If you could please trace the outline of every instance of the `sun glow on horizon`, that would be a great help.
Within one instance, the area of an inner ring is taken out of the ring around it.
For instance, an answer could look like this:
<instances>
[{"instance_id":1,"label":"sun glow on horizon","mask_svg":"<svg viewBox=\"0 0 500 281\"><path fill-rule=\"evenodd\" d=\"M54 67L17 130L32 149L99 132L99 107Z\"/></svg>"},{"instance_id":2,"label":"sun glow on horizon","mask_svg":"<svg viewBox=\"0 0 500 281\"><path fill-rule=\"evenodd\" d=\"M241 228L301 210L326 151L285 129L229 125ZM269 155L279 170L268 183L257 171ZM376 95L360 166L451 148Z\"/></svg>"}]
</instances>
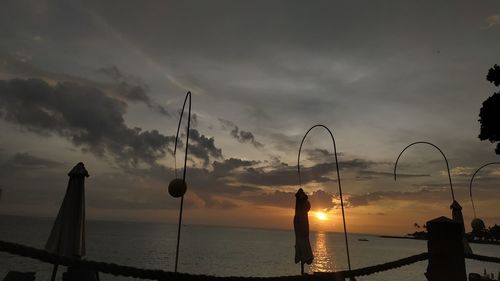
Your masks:
<instances>
[{"instance_id":1,"label":"sun glow on horizon","mask_svg":"<svg viewBox=\"0 0 500 281\"><path fill-rule=\"evenodd\" d=\"M316 213L315 211L316 218L321 221L324 221L328 219L328 217L326 213L321 211L317 211Z\"/></svg>"}]
</instances>

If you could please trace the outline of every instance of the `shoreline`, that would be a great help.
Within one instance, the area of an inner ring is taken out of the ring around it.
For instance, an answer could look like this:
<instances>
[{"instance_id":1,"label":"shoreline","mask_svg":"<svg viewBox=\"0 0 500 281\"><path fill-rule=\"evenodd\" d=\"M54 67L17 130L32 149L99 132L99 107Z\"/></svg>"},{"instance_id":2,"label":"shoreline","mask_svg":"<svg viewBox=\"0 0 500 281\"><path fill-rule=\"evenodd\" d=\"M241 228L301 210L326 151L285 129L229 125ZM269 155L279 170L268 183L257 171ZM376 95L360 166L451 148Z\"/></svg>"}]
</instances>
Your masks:
<instances>
[{"instance_id":1,"label":"shoreline","mask_svg":"<svg viewBox=\"0 0 500 281\"><path fill-rule=\"evenodd\" d=\"M401 236L383 235L379 235L378 237L382 238L395 239L402 239L421 240L426 240L428 239L423 237L421 238L409 236ZM468 240L469 243L482 244L496 245L500 245L500 241L492 241L476 240L470 241Z\"/></svg>"}]
</instances>

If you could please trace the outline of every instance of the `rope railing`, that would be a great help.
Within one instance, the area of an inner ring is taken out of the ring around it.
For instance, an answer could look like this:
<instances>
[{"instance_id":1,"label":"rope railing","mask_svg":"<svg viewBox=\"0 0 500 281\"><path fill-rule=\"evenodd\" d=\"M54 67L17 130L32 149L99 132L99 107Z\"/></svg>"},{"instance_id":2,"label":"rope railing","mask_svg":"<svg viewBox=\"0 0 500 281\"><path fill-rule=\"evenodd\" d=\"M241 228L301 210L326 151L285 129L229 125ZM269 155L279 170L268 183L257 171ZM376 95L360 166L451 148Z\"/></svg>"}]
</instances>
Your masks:
<instances>
[{"instance_id":1,"label":"rope railing","mask_svg":"<svg viewBox=\"0 0 500 281\"><path fill-rule=\"evenodd\" d=\"M11 254L34 259L48 263L74 267L118 276L122 276L142 279L161 280L177 280L181 281L196 280L222 281L229 280L239 280L243 281L254 280L279 281L289 281L309 279L312 280L335 280L336 276L340 276L347 278L372 274L397 268L425 260L429 257L427 253L423 253L394 261L372 266L357 269L334 272L316 273L314 275L294 276L260 277L224 277L171 272L161 270L143 269L130 266L126 266L109 263L92 261L83 259L64 257L36 248L14 243L4 241L0 241L0 252L5 252Z\"/></svg>"},{"instance_id":2,"label":"rope railing","mask_svg":"<svg viewBox=\"0 0 500 281\"><path fill-rule=\"evenodd\" d=\"M370 275L376 273L394 269L405 266L410 265L417 262L423 261L428 259L428 252L419 254L404 258L398 260L376 265L357 269L334 272L330 272L320 273L321 275L326 276L342 276L345 278Z\"/></svg>"},{"instance_id":3,"label":"rope railing","mask_svg":"<svg viewBox=\"0 0 500 281\"><path fill-rule=\"evenodd\" d=\"M499 263L500 265L500 257L493 257L480 255L474 254L465 254L465 257L468 259L476 260L479 261L495 263Z\"/></svg>"},{"instance_id":4,"label":"rope railing","mask_svg":"<svg viewBox=\"0 0 500 281\"><path fill-rule=\"evenodd\" d=\"M423 253L393 261L363 268L333 272L320 272L313 275L295 276L259 277L224 277L171 272L160 270L135 268L137 267L119 265L112 263L99 262L82 259L65 257L50 253L44 250L15 243L3 241L0 241L0 252L5 252L11 254L34 259L47 263L56 264L101 272L102 273L142 279L159 280L174 280L185 281L198 280L221 281L238 280L242 281L255 280L278 281L289 281L310 279L311 280L336 280L336 278L348 278L369 275L410 265L414 263L420 262L428 259L428 253ZM474 254L466 254L465 258L479 261L495 263L500 263L500 257L493 257Z\"/></svg>"}]
</instances>

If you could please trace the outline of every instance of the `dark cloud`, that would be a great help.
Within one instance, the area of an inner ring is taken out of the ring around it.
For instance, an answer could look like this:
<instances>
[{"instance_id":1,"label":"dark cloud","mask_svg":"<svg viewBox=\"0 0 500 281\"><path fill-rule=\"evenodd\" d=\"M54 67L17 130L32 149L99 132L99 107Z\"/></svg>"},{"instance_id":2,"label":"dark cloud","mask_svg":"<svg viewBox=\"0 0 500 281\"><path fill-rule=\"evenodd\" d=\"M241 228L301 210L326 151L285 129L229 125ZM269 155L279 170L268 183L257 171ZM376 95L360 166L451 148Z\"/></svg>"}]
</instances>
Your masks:
<instances>
[{"instance_id":1,"label":"dark cloud","mask_svg":"<svg viewBox=\"0 0 500 281\"><path fill-rule=\"evenodd\" d=\"M328 211L336 207L340 206L340 203L337 204L334 200L338 197L331 194L322 190L316 190L309 196L309 200L313 209L320 209L326 211Z\"/></svg>"},{"instance_id":2,"label":"dark cloud","mask_svg":"<svg viewBox=\"0 0 500 281\"><path fill-rule=\"evenodd\" d=\"M149 95L150 90L148 85L140 78L124 74L115 66L100 68L96 72L110 79L109 83L99 82L71 75L51 72L40 68L30 63L30 60L26 60L14 55L7 55L0 52L0 78L36 78L54 83L71 82L87 86L96 88L110 95L128 102L143 103L151 109L165 116L171 116L165 108L153 100Z\"/></svg>"},{"instance_id":3,"label":"dark cloud","mask_svg":"<svg viewBox=\"0 0 500 281\"><path fill-rule=\"evenodd\" d=\"M188 167L187 174L188 192L193 192L198 198L204 202L204 206L212 208L232 208L237 206L232 200L242 200L256 205L281 207L284 208L293 208L295 200L294 193L280 190L272 190L276 187L291 184L297 184L297 178L295 169L290 175L287 171L274 171L282 168L280 167L272 167L260 168L261 162L232 158L224 160L212 162L211 167ZM167 184L173 177L173 169L157 164L145 169L132 169L128 170L129 174L142 178L158 181ZM321 190L316 190L310 195L310 199L315 209L321 209L328 210L335 207L334 196ZM261 178L256 180L256 170ZM265 185L260 185L261 181L265 182ZM312 181L308 179L305 183ZM291 176L294 180L289 180ZM268 182L269 178L273 182Z\"/></svg>"},{"instance_id":4,"label":"dark cloud","mask_svg":"<svg viewBox=\"0 0 500 281\"><path fill-rule=\"evenodd\" d=\"M278 191L280 190L269 193L264 193L245 197L244 200L252 203L256 205L276 207L283 208L291 209L295 208L295 199L294 192Z\"/></svg>"},{"instance_id":5,"label":"dark cloud","mask_svg":"<svg viewBox=\"0 0 500 281\"><path fill-rule=\"evenodd\" d=\"M259 205L291 209L295 208L295 192L276 190L278 191L262 193L250 196L243 196L244 200L251 202L256 205ZM311 210L319 210L328 211L338 206L334 200L336 196L322 190L318 189L309 194L308 198L311 204Z\"/></svg>"},{"instance_id":6,"label":"dark cloud","mask_svg":"<svg viewBox=\"0 0 500 281\"><path fill-rule=\"evenodd\" d=\"M350 195L347 200L349 207L356 207L370 205L378 201L383 200L406 201L417 201L423 203L432 203L449 199L449 190L445 188L438 189L434 188L423 188L418 191L413 192L395 191L385 191L375 192L357 195Z\"/></svg>"},{"instance_id":7,"label":"dark cloud","mask_svg":"<svg viewBox=\"0 0 500 281\"><path fill-rule=\"evenodd\" d=\"M120 96L128 101L135 102L142 102L152 109L166 116L171 116L164 107L151 100L150 96L147 94L150 90L148 85L141 79L130 75L126 75L122 73L118 67L114 66L104 67L98 69L98 72L112 79L115 84L116 82L116 91Z\"/></svg>"},{"instance_id":8,"label":"dark cloud","mask_svg":"<svg viewBox=\"0 0 500 281\"><path fill-rule=\"evenodd\" d=\"M238 169L242 168L249 167L259 164L259 161L244 160L236 158L231 158L223 161L222 162L214 161L212 165L213 169L213 173L217 176L223 176Z\"/></svg>"},{"instance_id":9,"label":"dark cloud","mask_svg":"<svg viewBox=\"0 0 500 281\"><path fill-rule=\"evenodd\" d=\"M215 143L215 139L211 136L210 138L202 134L200 134L198 130L194 129L190 129L189 142L190 140L189 153L202 160L206 166L209 162L211 157L217 159L223 159L222 153L222 149L216 147Z\"/></svg>"},{"instance_id":10,"label":"dark cloud","mask_svg":"<svg viewBox=\"0 0 500 281\"><path fill-rule=\"evenodd\" d=\"M231 121L219 118L219 122L222 124L224 129L226 129L230 130L230 135L241 143L251 143L254 147L258 148L262 148L264 145L256 140L255 136L251 132L242 130Z\"/></svg>"},{"instance_id":11,"label":"dark cloud","mask_svg":"<svg viewBox=\"0 0 500 281\"><path fill-rule=\"evenodd\" d=\"M130 101L140 101L145 103L150 104L150 99L147 93L149 89L148 85L141 80L137 78L129 76L125 76L116 66L106 67L100 68L96 71L110 78L117 83L121 93L124 98Z\"/></svg>"},{"instance_id":12,"label":"dark cloud","mask_svg":"<svg viewBox=\"0 0 500 281\"><path fill-rule=\"evenodd\" d=\"M391 172L384 172L367 170L363 170L359 172L359 173L356 177L356 179L361 180L368 180L380 178L393 178L395 173ZM428 174L399 174L398 172L397 177L400 178L416 178L429 177L432 175Z\"/></svg>"},{"instance_id":13,"label":"dark cloud","mask_svg":"<svg viewBox=\"0 0 500 281\"><path fill-rule=\"evenodd\" d=\"M334 157L334 153L326 149L315 148L313 149L308 149L304 151L307 155L307 159L316 163L321 162L325 162L325 159L332 159L328 157ZM341 153L337 153L337 157L338 156L344 155Z\"/></svg>"},{"instance_id":14,"label":"dark cloud","mask_svg":"<svg viewBox=\"0 0 500 281\"><path fill-rule=\"evenodd\" d=\"M18 153L14 154L11 158L7 159L2 165L2 170L6 169L32 169L51 168L55 168L62 167L63 163L35 156L29 153L25 152L23 153Z\"/></svg>"},{"instance_id":15,"label":"dark cloud","mask_svg":"<svg viewBox=\"0 0 500 281\"><path fill-rule=\"evenodd\" d=\"M70 140L73 144L100 156L104 156L108 154L122 164L133 165L143 162L151 164L165 155L168 150L168 145L174 142L174 138L170 136L164 136L155 130L149 131L143 131L139 128L128 128L124 121L127 104L116 98L106 95L98 89L69 82L58 83L53 86L40 79L15 79L7 81L0 79L0 118L33 132L43 135L50 135L55 134Z\"/></svg>"},{"instance_id":16,"label":"dark cloud","mask_svg":"<svg viewBox=\"0 0 500 281\"><path fill-rule=\"evenodd\" d=\"M191 117L191 124L190 124L192 128L194 128L198 126L199 118L198 120L198 115L196 113L192 112Z\"/></svg>"},{"instance_id":17,"label":"dark cloud","mask_svg":"<svg viewBox=\"0 0 500 281\"><path fill-rule=\"evenodd\" d=\"M245 172L240 175L242 181L253 184L263 186L281 186L298 184L298 176L297 167L282 163L280 164L269 168L267 167L250 167L245 169ZM319 163L309 167L301 167L301 176L302 184L306 184L314 182L321 183L335 181L335 176L336 166L335 162L328 162L326 163ZM358 159L339 161L339 170L345 170L347 169L355 171L369 167L374 164L374 162Z\"/></svg>"}]
</instances>

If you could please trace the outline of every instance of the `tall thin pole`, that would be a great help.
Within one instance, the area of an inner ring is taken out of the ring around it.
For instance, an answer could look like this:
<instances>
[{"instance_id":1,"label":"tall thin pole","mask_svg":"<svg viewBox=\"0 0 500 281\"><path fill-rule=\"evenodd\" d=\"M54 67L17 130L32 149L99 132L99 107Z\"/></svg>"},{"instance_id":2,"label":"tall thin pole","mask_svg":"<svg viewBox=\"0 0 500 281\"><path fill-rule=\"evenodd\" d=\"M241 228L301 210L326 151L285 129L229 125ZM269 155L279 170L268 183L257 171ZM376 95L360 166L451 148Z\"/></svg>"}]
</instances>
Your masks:
<instances>
[{"instance_id":1,"label":"tall thin pole","mask_svg":"<svg viewBox=\"0 0 500 281\"><path fill-rule=\"evenodd\" d=\"M338 180L339 195L341 200L341 206L343 222L344 233L346 249L348 266L349 271L351 271L350 254L349 250L347 233L345 216L344 209L343 199L341 186L341 182L337 154L336 145L335 140L333 134L327 126L321 124L317 124L312 127L307 131L302 140L299 149L298 157L297 161L297 165L299 180L299 186L301 186L300 160L301 150L304 142L309 132L313 129L317 127L321 127L327 130L331 137L333 143L335 159L337 176Z\"/></svg>"},{"instance_id":2,"label":"tall thin pole","mask_svg":"<svg viewBox=\"0 0 500 281\"><path fill-rule=\"evenodd\" d=\"M497 164L495 165L500 165L500 162L491 162L486 164L485 164L478 168L474 173L471 178L469 188L470 193L470 197L473 209L474 217L475 219L476 217L476 211L472 195L472 184L475 177L478 172L483 168L490 165Z\"/></svg>"},{"instance_id":3,"label":"tall thin pole","mask_svg":"<svg viewBox=\"0 0 500 281\"><path fill-rule=\"evenodd\" d=\"M187 92L183 105L178 125L175 142L174 149L174 162L175 160L176 152L179 134L180 128L181 123L184 112L185 106L188 99L189 98L188 116L188 120L186 138L185 154L184 161L183 177L183 181L185 184L186 175L187 157L188 151L188 147L190 128L191 106L191 92ZM182 223L183 207L183 203L184 195L182 195L181 198L179 217L178 226L177 237L176 252L175 265L174 272L177 273L178 263L179 250L181 230Z\"/></svg>"},{"instance_id":4,"label":"tall thin pole","mask_svg":"<svg viewBox=\"0 0 500 281\"><path fill-rule=\"evenodd\" d=\"M445 155L441 149L432 143L424 141L418 141L420 142L415 142L410 144L403 149L398 156L394 167L394 179L396 182L397 176L397 165L400 158L405 151L411 146L418 144L425 144L430 145L437 149L441 154L443 157L445 161L448 175L450 188L452 197L452 200L455 201L454 193L453 188L451 177L451 175L448 161Z\"/></svg>"}]
</instances>

